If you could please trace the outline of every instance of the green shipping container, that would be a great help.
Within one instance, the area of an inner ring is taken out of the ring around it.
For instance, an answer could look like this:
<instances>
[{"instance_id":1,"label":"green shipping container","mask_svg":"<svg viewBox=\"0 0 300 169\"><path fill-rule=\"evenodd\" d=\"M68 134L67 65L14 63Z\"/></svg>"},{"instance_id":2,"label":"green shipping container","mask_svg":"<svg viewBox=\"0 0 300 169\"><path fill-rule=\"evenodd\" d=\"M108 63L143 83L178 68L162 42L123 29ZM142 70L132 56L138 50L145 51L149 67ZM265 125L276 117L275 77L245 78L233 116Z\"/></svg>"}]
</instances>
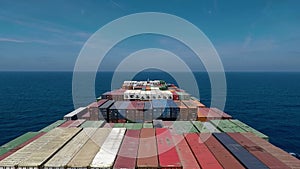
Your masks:
<instances>
[{"instance_id":1,"label":"green shipping container","mask_svg":"<svg viewBox=\"0 0 300 169\"><path fill-rule=\"evenodd\" d=\"M113 128L124 128L124 124L126 123L115 123Z\"/></svg>"},{"instance_id":2,"label":"green shipping container","mask_svg":"<svg viewBox=\"0 0 300 169\"><path fill-rule=\"evenodd\" d=\"M220 132L215 126L208 122L194 121L192 122L197 129L200 133L211 133Z\"/></svg>"},{"instance_id":3,"label":"green shipping container","mask_svg":"<svg viewBox=\"0 0 300 169\"><path fill-rule=\"evenodd\" d=\"M151 123L144 123L143 126L143 128L153 128L153 124Z\"/></svg>"},{"instance_id":4,"label":"green shipping container","mask_svg":"<svg viewBox=\"0 0 300 169\"><path fill-rule=\"evenodd\" d=\"M125 123L124 127L127 129L134 129L134 123ZM116 122L116 124L117 124L117 123Z\"/></svg>"},{"instance_id":5,"label":"green shipping container","mask_svg":"<svg viewBox=\"0 0 300 169\"><path fill-rule=\"evenodd\" d=\"M175 121L173 124L172 130L171 128L172 133L180 134L187 133L198 133L198 131L190 121Z\"/></svg>"},{"instance_id":6,"label":"green shipping container","mask_svg":"<svg viewBox=\"0 0 300 169\"><path fill-rule=\"evenodd\" d=\"M38 132L28 132L24 134L5 144L1 146L1 152L5 152L5 148L7 150L11 150L16 147L27 141L32 138L38 134L40 133Z\"/></svg>"},{"instance_id":7,"label":"green shipping container","mask_svg":"<svg viewBox=\"0 0 300 169\"><path fill-rule=\"evenodd\" d=\"M0 156L8 152L9 150L3 147L0 147Z\"/></svg>"},{"instance_id":8,"label":"green shipping container","mask_svg":"<svg viewBox=\"0 0 300 169\"><path fill-rule=\"evenodd\" d=\"M132 123L134 124L133 127L134 130L139 130L143 128L143 123Z\"/></svg>"},{"instance_id":9,"label":"green shipping container","mask_svg":"<svg viewBox=\"0 0 300 169\"><path fill-rule=\"evenodd\" d=\"M103 127L104 121L86 121L79 127L86 128L100 128L102 125Z\"/></svg>"},{"instance_id":10,"label":"green shipping container","mask_svg":"<svg viewBox=\"0 0 300 169\"><path fill-rule=\"evenodd\" d=\"M237 125L228 120L211 120L209 121L221 131L224 132L245 132L247 131L243 129Z\"/></svg>"},{"instance_id":11,"label":"green shipping container","mask_svg":"<svg viewBox=\"0 0 300 169\"><path fill-rule=\"evenodd\" d=\"M65 122L65 120L59 120L55 122L44 128L39 131L41 132L48 132L53 129L59 126Z\"/></svg>"},{"instance_id":12,"label":"green shipping container","mask_svg":"<svg viewBox=\"0 0 300 169\"><path fill-rule=\"evenodd\" d=\"M266 135L260 132L244 123L236 119L231 119L230 121L235 124L242 128L243 129L248 132L250 132L261 138L262 138L268 141L269 139L270 138Z\"/></svg>"}]
</instances>

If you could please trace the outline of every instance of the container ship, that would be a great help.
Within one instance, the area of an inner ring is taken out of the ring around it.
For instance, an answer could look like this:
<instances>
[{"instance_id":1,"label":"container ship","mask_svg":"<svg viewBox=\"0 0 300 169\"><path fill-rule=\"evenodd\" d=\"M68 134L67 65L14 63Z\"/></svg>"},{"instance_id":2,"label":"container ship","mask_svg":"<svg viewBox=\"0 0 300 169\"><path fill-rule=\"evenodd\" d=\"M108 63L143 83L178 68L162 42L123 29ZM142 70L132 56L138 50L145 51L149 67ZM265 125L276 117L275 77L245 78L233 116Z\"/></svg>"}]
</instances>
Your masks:
<instances>
[{"instance_id":1,"label":"container ship","mask_svg":"<svg viewBox=\"0 0 300 169\"><path fill-rule=\"evenodd\" d=\"M122 88L104 93L92 103L85 107L81 107L67 114L61 119L37 132L29 132L1 146L0 153L0 169L100 169L104 168L123 169L133 169L137 168L150 169L182 169L194 169L198 168L207 169L240 169L244 168L255 169L277 169L300 168L300 160L268 142L269 137L219 109L205 106L199 100L183 90L162 80L146 81L124 81Z\"/></svg>"}]
</instances>

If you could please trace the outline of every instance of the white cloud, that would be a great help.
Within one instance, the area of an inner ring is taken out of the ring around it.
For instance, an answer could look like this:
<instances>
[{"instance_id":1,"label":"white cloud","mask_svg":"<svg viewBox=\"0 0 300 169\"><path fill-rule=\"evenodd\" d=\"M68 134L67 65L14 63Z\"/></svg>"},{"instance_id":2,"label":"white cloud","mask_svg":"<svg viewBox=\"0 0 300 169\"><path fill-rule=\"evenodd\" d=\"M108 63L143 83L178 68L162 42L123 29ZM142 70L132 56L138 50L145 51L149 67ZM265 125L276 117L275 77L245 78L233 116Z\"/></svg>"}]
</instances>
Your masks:
<instances>
[{"instance_id":1,"label":"white cloud","mask_svg":"<svg viewBox=\"0 0 300 169\"><path fill-rule=\"evenodd\" d=\"M0 42L6 42L19 43L25 43L25 41L17 39L9 38L0 38Z\"/></svg>"}]
</instances>

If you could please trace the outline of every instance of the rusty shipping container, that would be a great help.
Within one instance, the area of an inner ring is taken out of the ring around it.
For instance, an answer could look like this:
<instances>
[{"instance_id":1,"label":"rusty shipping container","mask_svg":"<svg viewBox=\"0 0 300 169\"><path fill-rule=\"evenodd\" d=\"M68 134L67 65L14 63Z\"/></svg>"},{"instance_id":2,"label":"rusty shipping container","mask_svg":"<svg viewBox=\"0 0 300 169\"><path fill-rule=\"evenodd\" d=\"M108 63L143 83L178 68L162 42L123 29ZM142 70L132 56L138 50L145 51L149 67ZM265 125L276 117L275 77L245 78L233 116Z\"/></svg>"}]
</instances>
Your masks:
<instances>
[{"instance_id":1,"label":"rusty shipping container","mask_svg":"<svg viewBox=\"0 0 300 169\"><path fill-rule=\"evenodd\" d=\"M144 128L142 129L141 130L139 144L138 152L137 167L137 168L152 169L158 169L159 167L158 159L157 154L157 147L155 135L155 129L151 128Z\"/></svg>"}]
</instances>

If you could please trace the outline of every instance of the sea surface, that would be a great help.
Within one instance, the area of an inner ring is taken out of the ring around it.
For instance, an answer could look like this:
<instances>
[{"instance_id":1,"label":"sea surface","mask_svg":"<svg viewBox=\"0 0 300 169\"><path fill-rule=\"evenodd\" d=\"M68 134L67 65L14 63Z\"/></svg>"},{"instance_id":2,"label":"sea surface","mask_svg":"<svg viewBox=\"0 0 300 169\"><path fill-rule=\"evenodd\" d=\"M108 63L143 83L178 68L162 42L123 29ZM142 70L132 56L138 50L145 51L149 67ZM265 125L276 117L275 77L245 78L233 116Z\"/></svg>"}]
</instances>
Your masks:
<instances>
[{"instance_id":1,"label":"sea surface","mask_svg":"<svg viewBox=\"0 0 300 169\"><path fill-rule=\"evenodd\" d=\"M240 72L226 73L227 89L225 112L257 129L270 137L270 142L286 151L300 153L300 73L266 73L260 72L252 73ZM57 120L62 118L65 114L74 109L72 94L72 72L0 72L0 143L1 145L28 131L37 131ZM208 73L198 72L193 73L197 83L201 101L209 107L211 99L211 87ZM95 95L98 96L107 91L111 90L112 72L98 72L95 82ZM152 72L141 72L134 76L134 80L163 79L168 82L177 84L176 78L167 73L151 71ZM195 91L190 89L195 87L191 85L187 92L196 95ZM92 101L83 99L82 106ZM181 77L185 77L187 73L176 73ZM223 92L220 96L224 96Z\"/></svg>"}]
</instances>

